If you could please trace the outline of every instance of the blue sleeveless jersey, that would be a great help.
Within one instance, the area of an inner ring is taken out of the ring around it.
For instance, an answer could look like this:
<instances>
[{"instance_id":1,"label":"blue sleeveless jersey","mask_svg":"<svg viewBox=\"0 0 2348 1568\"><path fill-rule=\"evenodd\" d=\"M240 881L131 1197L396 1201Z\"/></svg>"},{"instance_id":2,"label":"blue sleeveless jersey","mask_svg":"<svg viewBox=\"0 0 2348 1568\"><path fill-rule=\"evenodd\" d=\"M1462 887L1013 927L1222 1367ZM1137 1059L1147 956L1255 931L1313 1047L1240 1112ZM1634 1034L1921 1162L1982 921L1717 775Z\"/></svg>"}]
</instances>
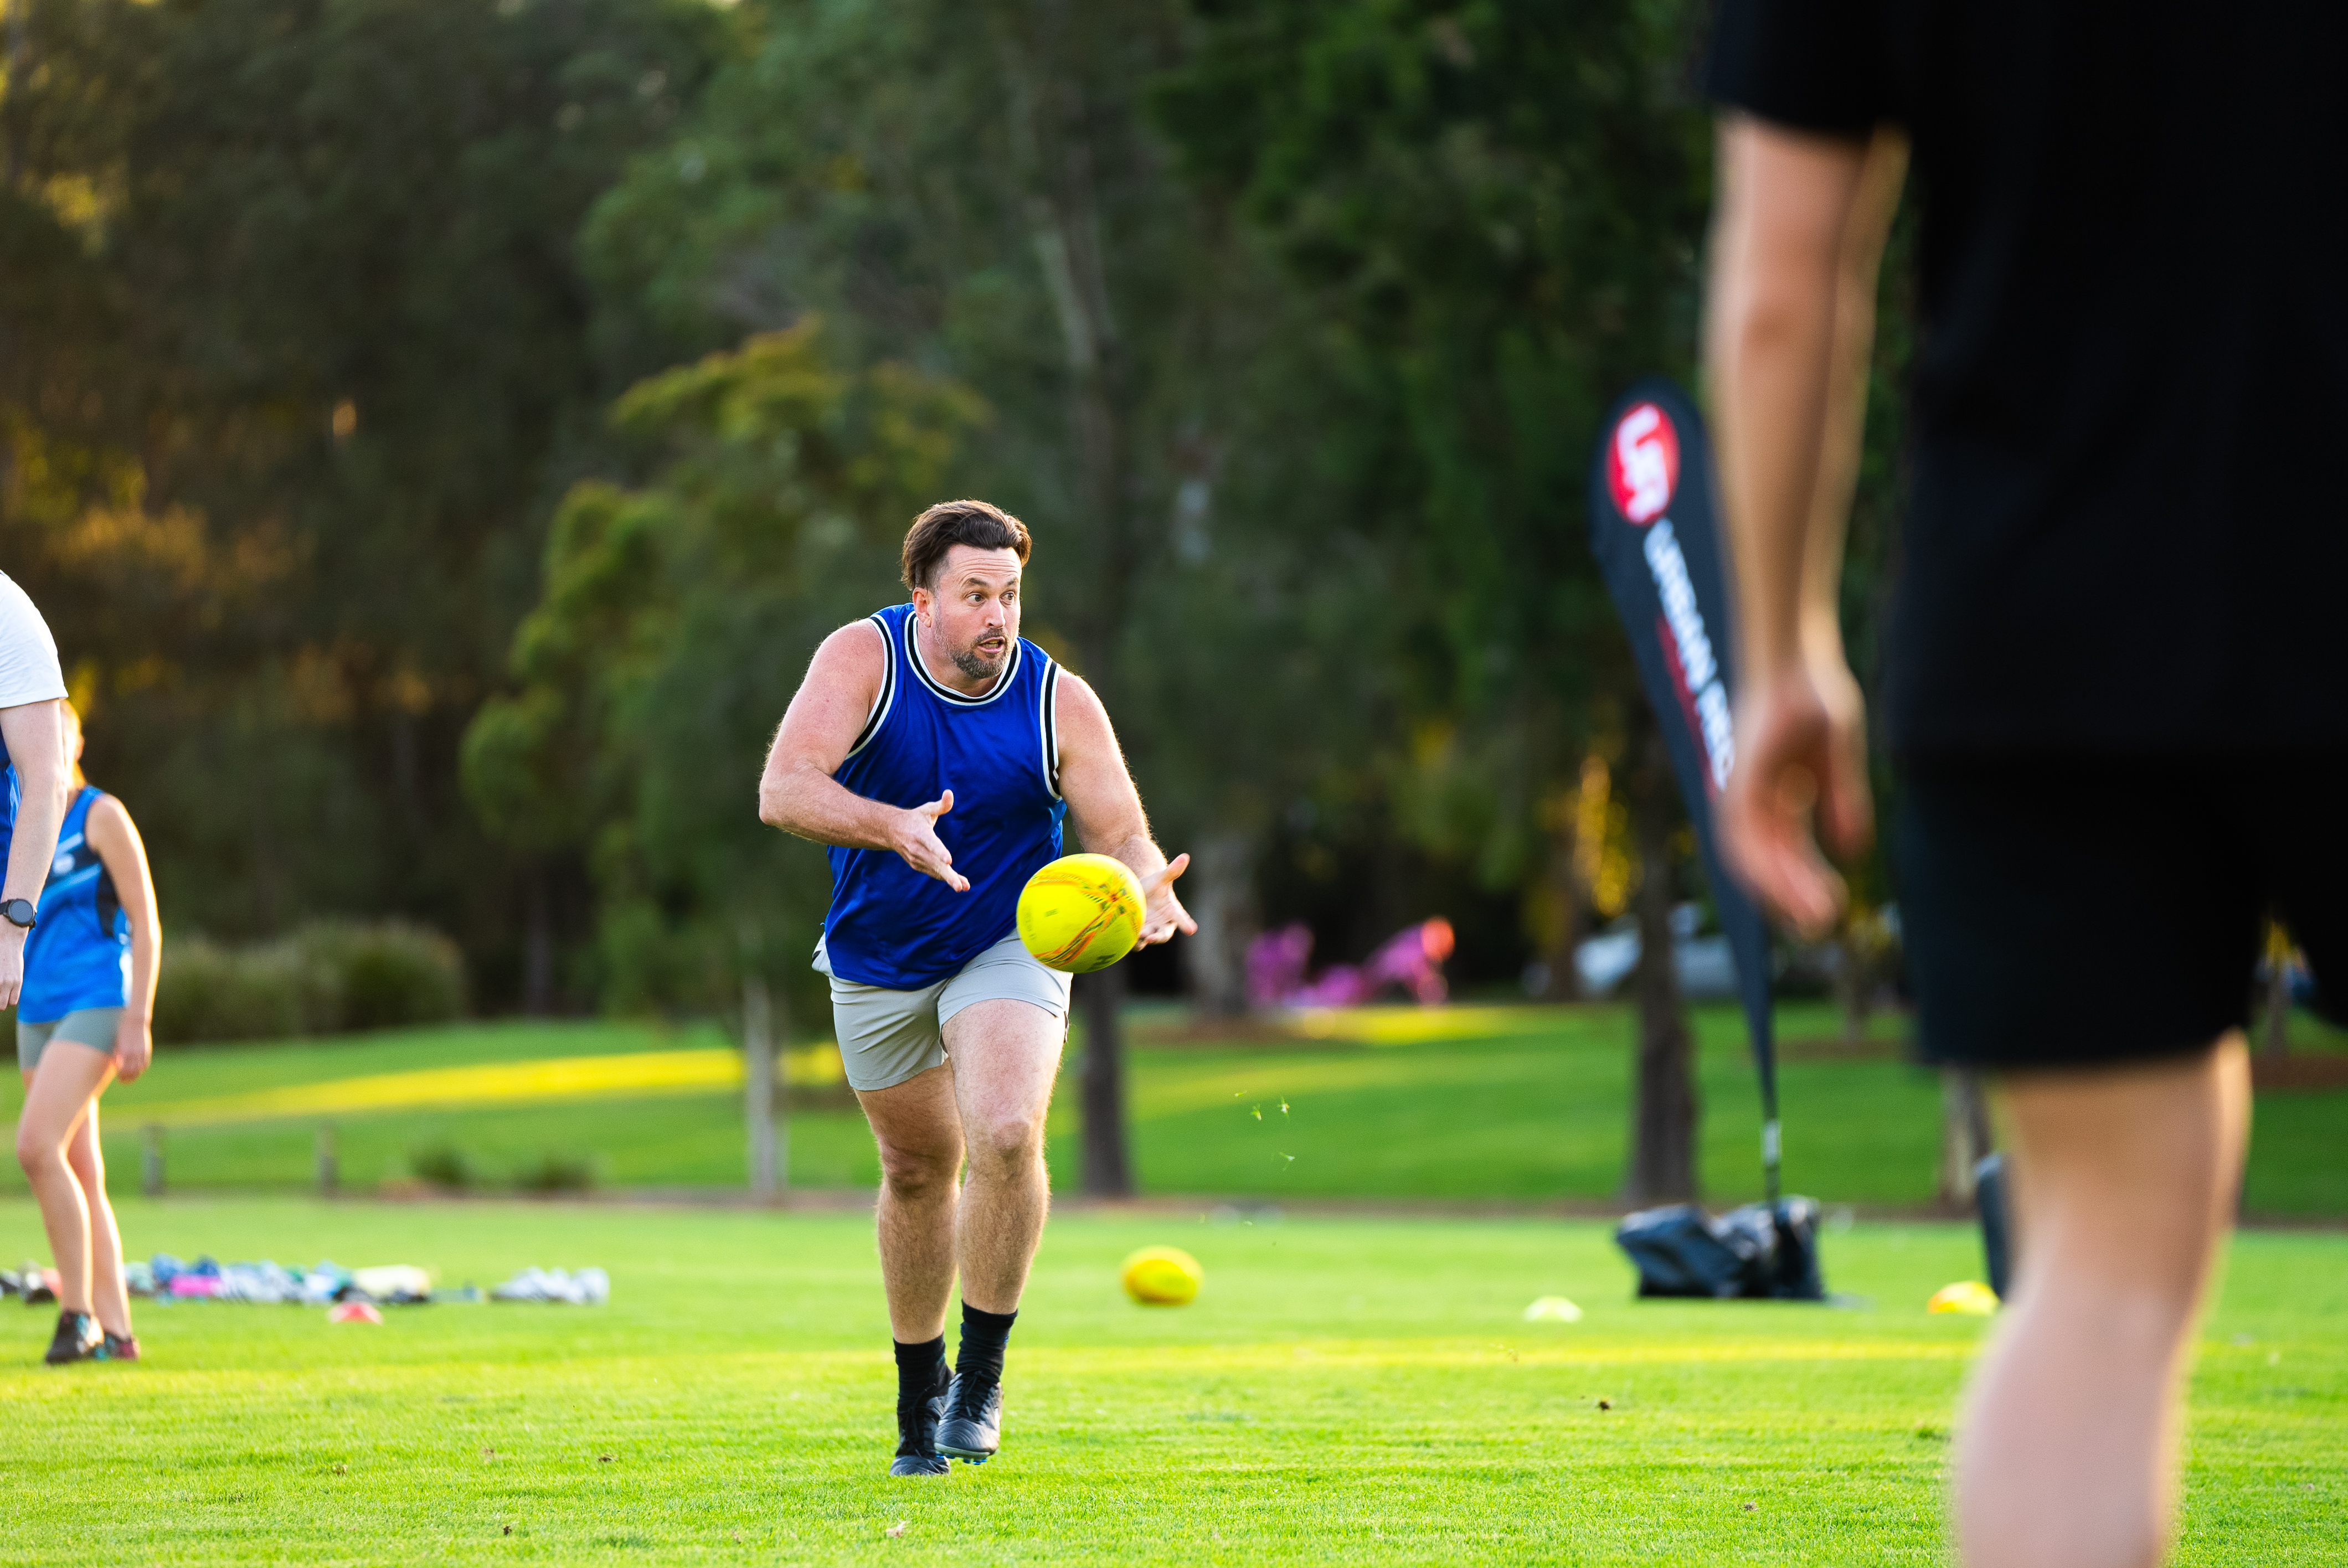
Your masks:
<instances>
[{"instance_id":1,"label":"blue sleeveless jersey","mask_svg":"<svg viewBox=\"0 0 2348 1568\"><path fill-rule=\"evenodd\" d=\"M26 943L19 1016L31 1022L53 1021L80 1009L127 1006L129 925L110 876L87 837L87 814L103 792L87 784L74 799L61 826L56 855L38 902L36 925Z\"/></svg>"},{"instance_id":2,"label":"blue sleeveless jersey","mask_svg":"<svg viewBox=\"0 0 2348 1568\"><path fill-rule=\"evenodd\" d=\"M1033 873L1060 855L1062 818L1054 703L1059 671L1041 648L1018 639L1004 672L983 697L965 697L937 682L923 666L915 647L913 606L900 603L869 618L881 633L888 655L880 699L834 779L855 794L901 807L919 807L953 790L955 805L936 823L937 835L971 886L964 893L911 869L892 851L831 847L832 886L823 946L831 972L842 979L894 989L918 989L946 979L1014 930L1016 899Z\"/></svg>"}]
</instances>

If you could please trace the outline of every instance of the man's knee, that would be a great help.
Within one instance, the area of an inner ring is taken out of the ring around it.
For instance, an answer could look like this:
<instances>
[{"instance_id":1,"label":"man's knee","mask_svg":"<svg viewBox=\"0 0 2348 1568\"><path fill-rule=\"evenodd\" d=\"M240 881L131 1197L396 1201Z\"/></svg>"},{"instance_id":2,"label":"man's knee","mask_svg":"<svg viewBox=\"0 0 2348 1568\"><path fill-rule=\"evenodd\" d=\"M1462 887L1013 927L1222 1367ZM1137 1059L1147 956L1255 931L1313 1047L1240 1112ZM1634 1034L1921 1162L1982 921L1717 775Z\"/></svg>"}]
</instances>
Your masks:
<instances>
[{"instance_id":1,"label":"man's knee","mask_svg":"<svg viewBox=\"0 0 2348 1568\"><path fill-rule=\"evenodd\" d=\"M917 1200L951 1192L962 1164L962 1150L958 1143L893 1143L884 1138L877 1141L883 1182L892 1195L901 1199Z\"/></svg>"},{"instance_id":2,"label":"man's knee","mask_svg":"<svg viewBox=\"0 0 2348 1568\"><path fill-rule=\"evenodd\" d=\"M1040 1159L1044 1140L1044 1126L1042 1117L1011 1114L992 1119L969 1132L970 1158L974 1167L982 1163L999 1169L1011 1170L1024 1168Z\"/></svg>"}]
</instances>

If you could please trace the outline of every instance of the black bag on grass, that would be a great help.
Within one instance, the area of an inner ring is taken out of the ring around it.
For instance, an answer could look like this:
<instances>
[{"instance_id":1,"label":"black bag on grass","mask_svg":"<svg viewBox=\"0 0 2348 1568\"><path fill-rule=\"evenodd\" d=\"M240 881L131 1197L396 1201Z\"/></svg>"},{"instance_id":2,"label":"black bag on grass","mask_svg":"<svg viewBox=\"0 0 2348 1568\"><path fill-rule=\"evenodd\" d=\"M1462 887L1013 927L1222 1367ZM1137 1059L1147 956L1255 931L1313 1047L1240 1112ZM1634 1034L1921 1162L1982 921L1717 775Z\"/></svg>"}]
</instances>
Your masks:
<instances>
[{"instance_id":1,"label":"black bag on grass","mask_svg":"<svg viewBox=\"0 0 2348 1568\"><path fill-rule=\"evenodd\" d=\"M1825 1296L1815 1240L1818 1204L1805 1197L1787 1197L1775 1204L1748 1204L1714 1218L1689 1204L1636 1212L1621 1221L1615 1238L1639 1270L1639 1297L1762 1298L1821 1301Z\"/></svg>"}]
</instances>

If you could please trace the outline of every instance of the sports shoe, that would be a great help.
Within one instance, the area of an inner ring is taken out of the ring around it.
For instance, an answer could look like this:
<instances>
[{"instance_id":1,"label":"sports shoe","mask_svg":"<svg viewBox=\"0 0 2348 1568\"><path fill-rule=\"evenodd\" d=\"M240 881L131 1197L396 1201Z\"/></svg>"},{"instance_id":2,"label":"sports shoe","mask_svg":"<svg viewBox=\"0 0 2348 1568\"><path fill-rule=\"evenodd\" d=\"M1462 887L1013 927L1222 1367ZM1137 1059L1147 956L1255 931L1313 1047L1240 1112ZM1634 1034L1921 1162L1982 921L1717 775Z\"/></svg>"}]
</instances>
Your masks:
<instances>
[{"instance_id":1,"label":"sports shoe","mask_svg":"<svg viewBox=\"0 0 2348 1568\"><path fill-rule=\"evenodd\" d=\"M65 1311L59 1314L54 1337L44 1358L46 1364L59 1365L91 1358L103 1344L103 1337L88 1314Z\"/></svg>"},{"instance_id":2,"label":"sports shoe","mask_svg":"<svg viewBox=\"0 0 2348 1568\"><path fill-rule=\"evenodd\" d=\"M957 1372L946 1394L945 1413L938 1430L936 1446L941 1454L981 1464L999 1451L1002 1396L999 1382L969 1383Z\"/></svg>"},{"instance_id":3,"label":"sports shoe","mask_svg":"<svg viewBox=\"0 0 2348 1568\"><path fill-rule=\"evenodd\" d=\"M901 1440L888 1473L892 1477L942 1476L950 1471L949 1461L938 1452L935 1439L947 1405L948 1392L942 1390L911 1408L900 1404L897 1414Z\"/></svg>"},{"instance_id":4,"label":"sports shoe","mask_svg":"<svg viewBox=\"0 0 2348 1568\"><path fill-rule=\"evenodd\" d=\"M118 1336L110 1331L105 1331L101 1345L92 1358L104 1360L136 1361L142 1358L137 1336Z\"/></svg>"}]
</instances>

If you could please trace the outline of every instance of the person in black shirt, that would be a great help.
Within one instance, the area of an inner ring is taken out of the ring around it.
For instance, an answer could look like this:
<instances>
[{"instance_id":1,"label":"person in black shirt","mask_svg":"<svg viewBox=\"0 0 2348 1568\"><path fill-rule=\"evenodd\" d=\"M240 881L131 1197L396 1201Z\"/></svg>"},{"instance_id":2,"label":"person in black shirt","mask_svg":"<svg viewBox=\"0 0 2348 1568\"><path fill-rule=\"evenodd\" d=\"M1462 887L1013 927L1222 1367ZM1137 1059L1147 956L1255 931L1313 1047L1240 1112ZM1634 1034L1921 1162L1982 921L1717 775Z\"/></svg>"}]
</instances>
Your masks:
<instances>
[{"instance_id":1,"label":"person in black shirt","mask_svg":"<svg viewBox=\"0 0 2348 1568\"><path fill-rule=\"evenodd\" d=\"M1834 610L1881 243L1908 162L1920 201L1921 342L1913 370L1911 485L1882 690L1902 796L1894 852L1925 1056L2000 1071L2011 1118L2022 1249L2007 1323L1975 1383L1957 1455L1956 1534L1969 1563L2154 1564L2172 1517L2178 1401L2193 1323L2238 1191L2249 1104L2242 1030L2263 919L2280 911L2328 995L2348 996L2348 839L2333 785L2348 762L2348 642L2334 629L2348 570L2348 525L2330 445L2348 425L2348 227L2328 181L2348 160L2348 123L2331 97L2348 10L2302 3L2240 11L2053 0L1724 0L1707 71L1722 119L1709 353L1744 647L1736 768L1719 806L1725 847L1760 897L1808 933L1831 927L1843 888L1811 836L1855 853L1871 832L1859 693L1845 661Z\"/></svg>"}]
</instances>

